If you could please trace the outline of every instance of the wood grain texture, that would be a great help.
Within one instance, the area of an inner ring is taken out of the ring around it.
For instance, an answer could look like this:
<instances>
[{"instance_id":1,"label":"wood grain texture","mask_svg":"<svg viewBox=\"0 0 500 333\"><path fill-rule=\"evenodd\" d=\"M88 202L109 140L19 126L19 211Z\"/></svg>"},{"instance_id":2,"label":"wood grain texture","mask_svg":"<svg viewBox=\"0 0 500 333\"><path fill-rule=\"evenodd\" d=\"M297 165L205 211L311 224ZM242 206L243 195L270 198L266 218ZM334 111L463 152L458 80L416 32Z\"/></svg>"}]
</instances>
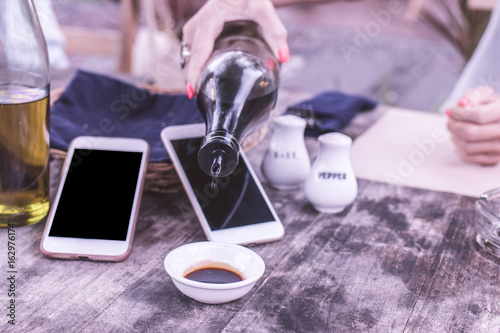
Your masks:
<instances>
[{"instance_id":1,"label":"wood grain texture","mask_svg":"<svg viewBox=\"0 0 500 333\"><path fill-rule=\"evenodd\" d=\"M474 199L446 193L434 192L359 180L359 194L355 203L342 213L334 215L316 213L301 191L278 191L265 187L286 229L286 235L281 241L252 247L266 260L266 270L264 276L250 293L236 301L221 305L205 305L186 297L176 289L163 268L163 259L169 251L180 245L205 239L185 193L167 195L147 193L143 197L132 255L123 263L100 263L46 259L40 254L39 245L44 223L17 229L18 294L16 298L18 319L14 328L4 319L0 324L0 331L62 332L118 332L306 332L498 332L500 313L498 302L498 260L480 251L473 239L473 223ZM7 232L4 228L0 233L0 247L6 249Z\"/></svg>"}]
</instances>

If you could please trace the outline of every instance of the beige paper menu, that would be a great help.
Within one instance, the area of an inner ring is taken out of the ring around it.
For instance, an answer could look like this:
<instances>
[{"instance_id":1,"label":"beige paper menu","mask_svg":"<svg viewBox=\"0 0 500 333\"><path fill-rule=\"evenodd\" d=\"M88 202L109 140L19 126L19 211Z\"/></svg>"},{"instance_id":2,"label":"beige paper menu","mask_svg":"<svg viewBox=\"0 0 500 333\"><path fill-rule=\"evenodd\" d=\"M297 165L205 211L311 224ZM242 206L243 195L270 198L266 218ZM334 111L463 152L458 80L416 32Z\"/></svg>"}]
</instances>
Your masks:
<instances>
[{"instance_id":1,"label":"beige paper menu","mask_svg":"<svg viewBox=\"0 0 500 333\"><path fill-rule=\"evenodd\" d=\"M393 108L388 110L378 121L354 141L351 151L351 159L354 171L358 178L373 180L438 191L448 192L476 197L485 191L493 188L500 187L500 164L495 166L481 166L463 162L456 154L448 132L446 128L446 116L441 114Z\"/></svg>"}]
</instances>

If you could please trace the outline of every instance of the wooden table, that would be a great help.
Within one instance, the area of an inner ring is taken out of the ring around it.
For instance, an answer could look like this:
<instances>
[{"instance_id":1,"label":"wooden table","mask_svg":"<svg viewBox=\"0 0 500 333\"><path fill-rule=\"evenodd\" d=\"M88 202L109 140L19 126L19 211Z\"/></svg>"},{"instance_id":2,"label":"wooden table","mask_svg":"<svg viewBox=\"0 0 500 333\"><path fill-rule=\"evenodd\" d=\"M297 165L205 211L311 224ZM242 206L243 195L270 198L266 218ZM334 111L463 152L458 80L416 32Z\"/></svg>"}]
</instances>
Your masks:
<instances>
[{"instance_id":1,"label":"wooden table","mask_svg":"<svg viewBox=\"0 0 500 333\"><path fill-rule=\"evenodd\" d=\"M355 202L342 213L334 215L317 213L307 201L303 191L276 191L263 184L286 229L285 237L280 241L251 247L265 259L266 267L264 275L247 295L240 299L223 305L206 305L186 297L177 290L164 270L163 261L167 253L182 244L206 240L193 211L180 208L190 205L185 193L172 194L144 193L132 253L123 263L102 263L44 259L39 249L44 223L15 229L15 297L7 296L10 288L7 246L9 230L0 229L0 247L3 253L2 266L3 275L0 331L7 332L376 332L499 332L500 324L499 287L499 260L481 251L473 240L474 198L392 185L359 179L359 193ZM346 130L354 136L364 122L384 108L379 108L368 116L360 117ZM259 167L265 147L264 143L248 154L255 168ZM15 302L15 326L8 323L9 305L12 298ZM53 166L52 179L55 188L58 178L58 168ZM312 152L315 142L308 141Z\"/></svg>"}]
</instances>

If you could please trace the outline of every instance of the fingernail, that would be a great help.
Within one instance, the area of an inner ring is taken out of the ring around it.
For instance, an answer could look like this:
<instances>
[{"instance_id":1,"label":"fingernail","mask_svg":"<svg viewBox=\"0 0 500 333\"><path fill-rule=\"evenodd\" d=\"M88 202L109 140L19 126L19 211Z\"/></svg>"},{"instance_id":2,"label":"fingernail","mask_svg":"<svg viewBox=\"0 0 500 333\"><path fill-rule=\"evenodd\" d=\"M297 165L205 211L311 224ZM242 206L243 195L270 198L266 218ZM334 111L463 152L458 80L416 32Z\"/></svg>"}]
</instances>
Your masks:
<instances>
[{"instance_id":1,"label":"fingernail","mask_svg":"<svg viewBox=\"0 0 500 333\"><path fill-rule=\"evenodd\" d=\"M470 103L470 99L467 97L465 96L461 98L458 103L459 106L466 106Z\"/></svg>"},{"instance_id":2,"label":"fingernail","mask_svg":"<svg viewBox=\"0 0 500 333\"><path fill-rule=\"evenodd\" d=\"M289 51L287 47L283 47L278 50L278 56L279 60L281 63L285 63L289 61Z\"/></svg>"},{"instance_id":3,"label":"fingernail","mask_svg":"<svg viewBox=\"0 0 500 333\"><path fill-rule=\"evenodd\" d=\"M451 115L451 110L450 109L446 109L448 110L444 110L446 111L444 112L446 116L450 117Z\"/></svg>"},{"instance_id":4,"label":"fingernail","mask_svg":"<svg viewBox=\"0 0 500 333\"><path fill-rule=\"evenodd\" d=\"M276 66L275 61L273 59L269 58L268 58L265 63L265 66L271 70L274 70Z\"/></svg>"},{"instance_id":5,"label":"fingernail","mask_svg":"<svg viewBox=\"0 0 500 333\"><path fill-rule=\"evenodd\" d=\"M194 95L194 91L192 86L191 83L187 83L186 88L186 92L189 99L192 99Z\"/></svg>"}]
</instances>

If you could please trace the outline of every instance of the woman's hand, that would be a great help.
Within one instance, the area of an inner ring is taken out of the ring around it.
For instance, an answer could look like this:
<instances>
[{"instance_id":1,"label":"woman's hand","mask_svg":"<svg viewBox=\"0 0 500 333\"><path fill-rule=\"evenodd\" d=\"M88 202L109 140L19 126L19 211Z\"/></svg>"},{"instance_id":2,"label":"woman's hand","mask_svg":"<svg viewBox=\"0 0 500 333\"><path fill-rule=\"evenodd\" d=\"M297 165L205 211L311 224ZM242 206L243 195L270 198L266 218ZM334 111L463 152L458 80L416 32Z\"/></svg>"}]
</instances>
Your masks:
<instances>
[{"instance_id":1,"label":"woman's hand","mask_svg":"<svg viewBox=\"0 0 500 333\"><path fill-rule=\"evenodd\" d=\"M189 98L191 98L197 94L196 88L203 68L212 52L215 40L222 30L225 22L237 20L251 20L257 23L261 28L263 36L266 41L280 62L287 62L289 58L289 53L287 41L287 33L285 28L276 13L273 3L269 0L208 0L205 4L183 27L183 40L190 54L186 59L185 67L186 91Z\"/></svg>"},{"instance_id":2,"label":"woman's hand","mask_svg":"<svg viewBox=\"0 0 500 333\"><path fill-rule=\"evenodd\" d=\"M500 97L489 87L482 86L468 92L459 102L457 106L445 111L449 117L447 125L449 130L458 155L463 161L484 165L494 165L500 162Z\"/></svg>"}]
</instances>

